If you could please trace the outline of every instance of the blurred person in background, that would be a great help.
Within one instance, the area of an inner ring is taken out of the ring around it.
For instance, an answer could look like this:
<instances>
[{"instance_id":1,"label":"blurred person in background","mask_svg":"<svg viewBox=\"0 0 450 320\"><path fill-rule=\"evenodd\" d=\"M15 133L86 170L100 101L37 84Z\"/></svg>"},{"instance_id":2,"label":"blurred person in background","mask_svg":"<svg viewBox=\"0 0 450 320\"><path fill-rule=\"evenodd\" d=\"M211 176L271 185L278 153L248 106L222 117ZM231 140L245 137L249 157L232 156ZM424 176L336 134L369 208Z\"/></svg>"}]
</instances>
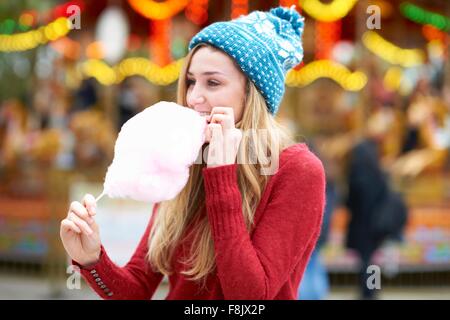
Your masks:
<instances>
[{"instance_id":1,"label":"blurred person in background","mask_svg":"<svg viewBox=\"0 0 450 320\"><path fill-rule=\"evenodd\" d=\"M400 240L406 221L406 207L401 197L390 189L388 177L382 168L380 157L380 147L393 121L392 109L382 108L372 113L367 122L366 136L354 145L350 152L347 173L347 179L348 187L346 204L350 213L350 221L347 229L346 240L347 247L356 251L360 257L359 274L359 290L361 299L376 299L376 289L369 288L367 281L370 275L368 269L374 252L382 245L383 241L389 238Z\"/></svg>"},{"instance_id":2,"label":"blurred person in background","mask_svg":"<svg viewBox=\"0 0 450 320\"><path fill-rule=\"evenodd\" d=\"M120 88L118 96L119 119L118 128L120 130L124 123L128 121L131 118L138 112L139 106L136 96L131 87L130 79L126 79L120 84Z\"/></svg>"},{"instance_id":3,"label":"blurred person in background","mask_svg":"<svg viewBox=\"0 0 450 320\"><path fill-rule=\"evenodd\" d=\"M0 167L9 167L9 169L17 165L19 160L24 152L26 136L28 129L29 123L26 109L20 101L16 99L11 99L2 103L0 107Z\"/></svg>"},{"instance_id":4,"label":"blurred person in background","mask_svg":"<svg viewBox=\"0 0 450 320\"><path fill-rule=\"evenodd\" d=\"M336 169L336 159L334 159L330 149L326 148L327 144L322 142L325 138L317 137L309 142L309 146L321 160L324 166L326 177L326 202L320 235L315 248L312 254L299 287L298 300L321 300L326 299L329 293L330 287L327 270L321 258L321 250L328 240L328 235L332 216L338 200L338 194L337 185L335 181Z\"/></svg>"},{"instance_id":5,"label":"blurred person in background","mask_svg":"<svg viewBox=\"0 0 450 320\"><path fill-rule=\"evenodd\" d=\"M117 135L110 121L106 120L103 112L98 110L89 110L85 111L79 112L73 114L70 121L69 127L74 136L75 143L73 153L74 151L74 160L78 168L88 168L94 166L107 166L111 161L113 157L114 143Z\"/></svg>"},{"instance_id":6,"label":"blurred person in background","mask_svg":"<svg viewBox=\"0 0 450 320\"><path fill-rule=\"evenodd\" d=\"M82 81L80 86L73 94L73 102L71 112L75 112L88 110L95 106L98 102L98 97L96 80L93 78L89 78Z\"/></svg>"},{"instance_id":7,"label":"blurred person in background","mask_svg":"<svg viewBox=\"0 0 450 320\"><path fill-rule=\"evenodd\" d=\"M407 106L405 117L405 131L400 154L390 168L392 174L404 177L415 177L424 172L432 170L437 171L441 171L444 169L448 156L450 144L450 134L449 107L444 98L445 88L442 97L438 95L437 89L432 88L427 76L423 76L419 80Z\"/></svg>"}]
</instances>

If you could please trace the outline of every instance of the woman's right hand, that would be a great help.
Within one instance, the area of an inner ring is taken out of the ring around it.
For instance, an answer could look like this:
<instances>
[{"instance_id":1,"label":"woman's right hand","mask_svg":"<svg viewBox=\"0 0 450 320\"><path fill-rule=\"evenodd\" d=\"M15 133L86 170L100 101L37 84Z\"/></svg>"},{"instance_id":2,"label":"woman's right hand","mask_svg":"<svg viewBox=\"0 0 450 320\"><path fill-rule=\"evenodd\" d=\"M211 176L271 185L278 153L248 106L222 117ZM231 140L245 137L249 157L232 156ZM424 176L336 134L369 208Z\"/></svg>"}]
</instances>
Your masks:
<instances>
[{"instance_id":1,"label":"woman's right hand","mask_svg":"<svg viewBox=\"0 0 450 320\"><path fill-rule=\"evenodd\" d=\"M94 196L86 194L83 199L82 203L75 201L71 203L67 217L61 221L60 232L60 236L64 247L68 255L82 266L86 266L94 264L99 260L101 247L99 232L99 228L93 217L96 213L96 202Z\"/></svg>"}]
</instances>

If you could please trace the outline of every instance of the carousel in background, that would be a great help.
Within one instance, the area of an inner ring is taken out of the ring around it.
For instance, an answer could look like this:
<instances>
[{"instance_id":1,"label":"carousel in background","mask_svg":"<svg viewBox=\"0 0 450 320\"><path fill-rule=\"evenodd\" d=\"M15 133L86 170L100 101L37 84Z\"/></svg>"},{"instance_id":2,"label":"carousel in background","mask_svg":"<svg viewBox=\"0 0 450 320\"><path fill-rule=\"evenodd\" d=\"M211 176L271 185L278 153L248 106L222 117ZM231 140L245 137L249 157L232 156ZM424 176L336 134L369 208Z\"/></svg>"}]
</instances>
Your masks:
<instances>
[{"instance_id":1,"label":"carousel in background","mask_svg":"<svg viewBox=\"0 0 450 320\"><path fill-rule=\"evenodd\" d=\"M66 260L58 235L59 221L64 217L70 200L75 200L80 184L100 185L112 158L115 139L123 123L148 106L162 100L175 101L177 80L189 40L201 28L216 21L234 18L253 10L267 10L278 5L295 7L307 18L303 41L305 53L304 61L288 73L286 81L287 91L277 118L296 134L297 140L309 142L325 164L328 179L335 187L336 204L330 219L327 241L321 253L328 271L334 275L354 273L358 264L357 256L344 245L349 216L345 203L349 157L353 147L368 135L376 135L381 147L379 161L393 188L402 194L408 206L408 221L400 244L385 244L373 259L391 271L389 278L403 274L418 274L418 286L423 275L450 274L450 66L448 49L450 40L450 3L446 1L333 0L267 1L225 0L218 1L198 0L114 0L34 1L0 3L0 267L15 268L22 265L60 277L64 277Z\"/></svg>"}]
</instances>

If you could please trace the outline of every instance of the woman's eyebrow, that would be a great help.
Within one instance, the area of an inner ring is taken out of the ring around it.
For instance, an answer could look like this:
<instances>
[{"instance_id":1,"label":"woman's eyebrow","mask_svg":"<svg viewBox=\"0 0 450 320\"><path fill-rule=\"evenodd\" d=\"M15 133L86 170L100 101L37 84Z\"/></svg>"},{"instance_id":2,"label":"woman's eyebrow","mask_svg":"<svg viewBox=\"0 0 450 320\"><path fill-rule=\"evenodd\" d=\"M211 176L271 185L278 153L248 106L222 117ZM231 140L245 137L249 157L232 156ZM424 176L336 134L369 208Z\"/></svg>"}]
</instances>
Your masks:
<instances>
[{"instance_id":1,"label":"woman's eyebrow","mask_svg":"<svg viewBox=\"0 0 450 320\"><path fill-rule=\"evenodd\" d=\"M224 73L217 71L207 71L200 74L203 75L212 75L217 74L224 75ZM187 74L191 76L194 74L188 71Z\"/></svg>"}]
</instances>

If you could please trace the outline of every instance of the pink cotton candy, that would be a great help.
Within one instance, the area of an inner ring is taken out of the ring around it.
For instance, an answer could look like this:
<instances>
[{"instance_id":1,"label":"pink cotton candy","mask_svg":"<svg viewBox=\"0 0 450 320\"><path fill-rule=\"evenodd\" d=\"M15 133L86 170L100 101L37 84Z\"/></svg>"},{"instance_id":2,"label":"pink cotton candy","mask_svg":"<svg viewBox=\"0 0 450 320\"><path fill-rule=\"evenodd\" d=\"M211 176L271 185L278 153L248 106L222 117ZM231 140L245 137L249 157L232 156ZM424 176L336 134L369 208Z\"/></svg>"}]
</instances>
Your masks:
<instances>
[{"instance_id":1,"label":"pink cotton candy","mask_svg":"<svg viewBox=\"0 0 450 320\"><path fill-rule=\"evenodd\" d=\"M205 140L204 132L207 124L205 119L200 114L193 110L174 103L164 101L147 108L126 122L122 127L116 142L114 152L114 158L106 173L103 193L113 198L129 198L136 200L154 203L172 199L178 194L187 183L189 176L189 167L194 163Z\"/></svg>"}]
</instances>

